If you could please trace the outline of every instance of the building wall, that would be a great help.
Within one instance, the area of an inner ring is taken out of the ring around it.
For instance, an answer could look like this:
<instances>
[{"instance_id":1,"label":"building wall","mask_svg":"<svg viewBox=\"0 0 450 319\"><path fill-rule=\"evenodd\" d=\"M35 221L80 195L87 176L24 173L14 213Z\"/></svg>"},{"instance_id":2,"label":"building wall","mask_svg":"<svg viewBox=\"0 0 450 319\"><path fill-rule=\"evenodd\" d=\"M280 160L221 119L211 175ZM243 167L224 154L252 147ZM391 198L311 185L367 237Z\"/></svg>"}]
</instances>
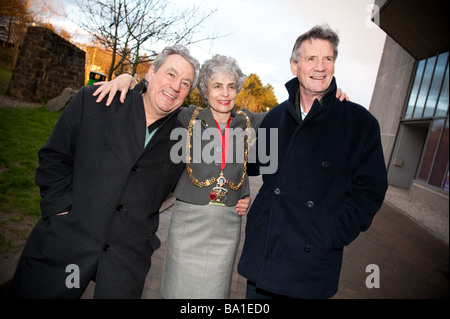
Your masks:
<instances>
[{"instance_id":1,"label":"building wall","mask_svg":"<svg viewBox=\"0 0 450 319\"><path fill-rule=\"evenodd\" d=\"M420 140L417 136L425 138L429 127L422 124L400 123L408 101L416 67L416 60L387 34L385 45L378 72L375 86L369 110L379 120L385 160L387 168L390 187L399 187L398 190L403 189L407 192L407 198L401 201L402 211L448 242L449 193L432 187L414 179L417 169L425 140ZM405 185L397 185L391 181L398 180L409 174L404 172L411 169L408 165L412 165L412 177ZM387 194L386 198L388 202L395 199L395 193ZM414 159L409 155L414 154ZM393 200L394 206L398 206ZM401 163L396 162L401 159Z\"/></svg>"},{"instance_id":2,"label":"building wall","mask_svg":"<svg viewBox=\"0 0 450 319\"><path fill-rule=\"evenodd\" d=\"M84 86L85 58L85 52L48 29L40 27L29 27L21 48L9 86L7 94L31 102L38 102L58 96L65 88L70 87L74 89L78 89Z\"/></svg>"},{"instance_id":3,"label":"building wall","mask_svg":"<svg viewBox=\"0 0 450 319\"><path fill-rule=\"evenodd\" d=\"M369 110L379 121L385 159L385 162L388 167L392 153L399 127L399 123L403 113L410 87L411 80L415 67L415 59L410 55L391 38L387 34L384 48L370 105Z\"/></svg>"}]
</instances>

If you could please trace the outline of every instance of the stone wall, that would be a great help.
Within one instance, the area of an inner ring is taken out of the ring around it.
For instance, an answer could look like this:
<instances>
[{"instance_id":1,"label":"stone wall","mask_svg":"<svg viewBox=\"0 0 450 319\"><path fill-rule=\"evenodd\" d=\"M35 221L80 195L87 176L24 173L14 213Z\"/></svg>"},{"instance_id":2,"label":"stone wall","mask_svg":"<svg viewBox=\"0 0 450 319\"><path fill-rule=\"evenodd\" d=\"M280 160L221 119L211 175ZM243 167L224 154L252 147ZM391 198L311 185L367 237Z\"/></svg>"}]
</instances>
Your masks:
<instances>
[{"instance_id":1,"label":"stone wall","mask_svg":"<svg viewBox=\"0 0 450 319\"><path fill-rule=\"evenodd\" d=\"M21 48L9 86L7 94L31 102L41 102L58 96L65 88L70 87L76 90L84 86L85 72L85 52L48 29L40 27L29 27Z\"/></svg>"}]
</instances>

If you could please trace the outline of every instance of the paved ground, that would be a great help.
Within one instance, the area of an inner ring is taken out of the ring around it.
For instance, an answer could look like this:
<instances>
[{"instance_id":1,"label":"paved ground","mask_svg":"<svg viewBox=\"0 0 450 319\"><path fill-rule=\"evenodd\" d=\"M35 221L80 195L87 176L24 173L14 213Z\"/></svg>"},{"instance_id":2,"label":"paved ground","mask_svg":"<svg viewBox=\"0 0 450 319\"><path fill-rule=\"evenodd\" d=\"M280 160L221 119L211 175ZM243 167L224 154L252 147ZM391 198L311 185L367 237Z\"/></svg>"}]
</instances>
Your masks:
<instances>
[{"instance_id":1,"label":"paved ground","mask_svg":"<svg viewBox=\"0 0 450 319\"><path fill-rule=\"evenodd\" d=\"M339 290L333 299L441 299L449 297L449 250L448 243L432 234L428 230L387 203L385 203L375 218L371 227L368 231L363 233L350 245L344 249L344 257ZM159 292L164 262L167 234L171 213L171 205L174 200L168 200L163 207L158 235L162 243L161 248L156 251L152 258L152 266L147 278L143 298L158 299L162 298ZM238 275L235 268L232 285L231 298L236 299L245 298L246 280ZM368 276L374 274L373 270L366 271L366 267L373 264L378 266L380 277L380 288L366 288L366 280ZM252 194L256 194L261 184L260 178L251 178ZM82 298L92 298L94 284L91 284ZM242 238L237 258L239 258L245 234L244 230L245 218L242 230Z\"/></svg>"},{"instance_id":2,"label":"paved ground","mask_svg":"<svg viewBox=\"0 0 450 319\"><path fill-rule=\"evenodd\" d=\"M333 299L449 299L449 253L448 240L439 238L429 230L388 203L384 203L380 211L375 217L371 228L362 234L344 250L344 257L339 290ZM164 203L160 217L160 226L157 234L161 240L162 244L152 257L152 266L147 278L142 298L147 299L162 299L159 292L164 262L168 228L171 215L172 198ZM15 265L15 261L0 267L0 298L4 298L8 288L8 283L13 273ZM235 268L232 285L231 299L245 299L246 280L238 275ZM366 278L372 274L373 270L366 271L367 265L378 265L380 277L380 288L366 288ZM251 194L255 196L261 184L261 178L251 178ZM83 295L83 299L90 299L93 295L94 286L92 282ZM242 231L242 239L238 252L237 261L239 258L244 238L245 216ZM448 214L443 222L448 224Z\"/></svg>"}]
</instances>

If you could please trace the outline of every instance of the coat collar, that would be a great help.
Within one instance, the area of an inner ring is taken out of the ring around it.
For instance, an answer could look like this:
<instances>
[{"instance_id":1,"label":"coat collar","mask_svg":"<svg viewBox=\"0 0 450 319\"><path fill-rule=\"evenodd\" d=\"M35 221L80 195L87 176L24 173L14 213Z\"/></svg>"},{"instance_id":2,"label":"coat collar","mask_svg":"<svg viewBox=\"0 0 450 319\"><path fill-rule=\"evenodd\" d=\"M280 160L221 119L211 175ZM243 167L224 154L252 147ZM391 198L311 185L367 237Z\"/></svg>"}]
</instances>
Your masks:
<instances>
[{"instance_id":1,"label":"coat collar","mask_svg":"<svg viewBox=\"0 0 450 319\"><path fill-rule=\"evenodd\" d=\"M288 100L294 105L295 105L295 100L297 93L299 89L299 84L297 76L286 83L285 86L288 92L289 96ZM324 104L328 104L330 98L333 98L336 94L337 86L335 77L333 77L333 79L330 85L330 86L325 94L322 98L322 103Z\"/></svg>"},{"instance_id":2,"label":"coat collar","mask_svg":"<svg viewBox=\"0 0 450 319\"><path fill-rule=\"evenodd\" d=\"M335 76L333 79L328 89L322 98L320 102L317 99L315 100L307 118L310 118L321 112L325 109L331 105L331 103L335 97L337 88ZM285 86L287 90L289 95L288 99L291 105L288 112L298 120L300 119L295 110L296 97L300 87L299 82L297 76L286 83Z\"/></svg>"},{"instance_id":3,"label":"coat collar","mask_svg":"<svg viewBox=\"0 0 450 319\"><path fill-rule=\"evenodd\" d=\"M201 111L199 112L197 117L201 122L202 126L205 128L212 127L216 127L214 119L211 110L211 106L209 105ZM232 120L230 124L231 129L232 128L241 127L245 127L246 123L246 120L244 116L242 116L238 115L234 108L231 112L231 116Z\"/></svg>"}]
</instances>

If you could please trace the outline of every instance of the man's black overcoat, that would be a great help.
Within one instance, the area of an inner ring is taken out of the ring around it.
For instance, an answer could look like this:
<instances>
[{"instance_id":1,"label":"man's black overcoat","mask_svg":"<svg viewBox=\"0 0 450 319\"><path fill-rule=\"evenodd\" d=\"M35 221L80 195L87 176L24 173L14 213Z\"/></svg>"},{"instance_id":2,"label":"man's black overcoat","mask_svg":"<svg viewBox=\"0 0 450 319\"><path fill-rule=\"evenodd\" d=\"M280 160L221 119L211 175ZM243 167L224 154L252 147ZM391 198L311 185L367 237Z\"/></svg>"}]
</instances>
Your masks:
<instances>
[{"instance_id":1,"label":"man's black overcoat","mask_svg":"<svg viewBox=\"0 0 450 319\"><path fill-rule=\"evenodd\" d=\"M352 242L363 231L367 230L383 202L387 187L387 177L378 122L364 107L351 102L341 102L335 97L337 88L335 78L321 101L316 99L308 115L301 121L296 111L295 104L296 94L299 90L299 80L295 78L286 84L289 94L289 99L268 112L260 126L260 130L271 129L278 133L276 143L258 139L258 144L267 142L266 149L278 154L278 170L273 174L263 174L263 184L250 209L246 225L246 237L238 267L239 273L261 289L295 298L329 298L337 291L344 247Z\"/></svg>"},{"instance_id":2,"label":"man's black overcoat","mask_svg":"<svg viewBox=\"0 0 450 319\"><path fill-rule=\"evenodd\" d=\"M40 161L36 174L36 183L40 187L42 198L41 204L42 216L29 237L18 267L12 289L13 295L17 297L44 298L79 297L92 278L96 278L95 298L140 298L146 276L149 270L152 252L161 245L155 233L159 223L158 212L162 203L173 189L184 167L184 163L174 164L170 158L170 150L175 141L170 140L171 129L181 126L177 118L177 111L168 116L144 149L146 123L141 86L128 94L124 105L120 103L117 95L109 108L104 103L97 103L92 95L96 87L86 87L81 89L62 114L45 146L38 153ZM76 285L77 268L80 274L80 288L67 288ZM69 207L68 215L56 215Z\"/></svg>"}]
</instances>

